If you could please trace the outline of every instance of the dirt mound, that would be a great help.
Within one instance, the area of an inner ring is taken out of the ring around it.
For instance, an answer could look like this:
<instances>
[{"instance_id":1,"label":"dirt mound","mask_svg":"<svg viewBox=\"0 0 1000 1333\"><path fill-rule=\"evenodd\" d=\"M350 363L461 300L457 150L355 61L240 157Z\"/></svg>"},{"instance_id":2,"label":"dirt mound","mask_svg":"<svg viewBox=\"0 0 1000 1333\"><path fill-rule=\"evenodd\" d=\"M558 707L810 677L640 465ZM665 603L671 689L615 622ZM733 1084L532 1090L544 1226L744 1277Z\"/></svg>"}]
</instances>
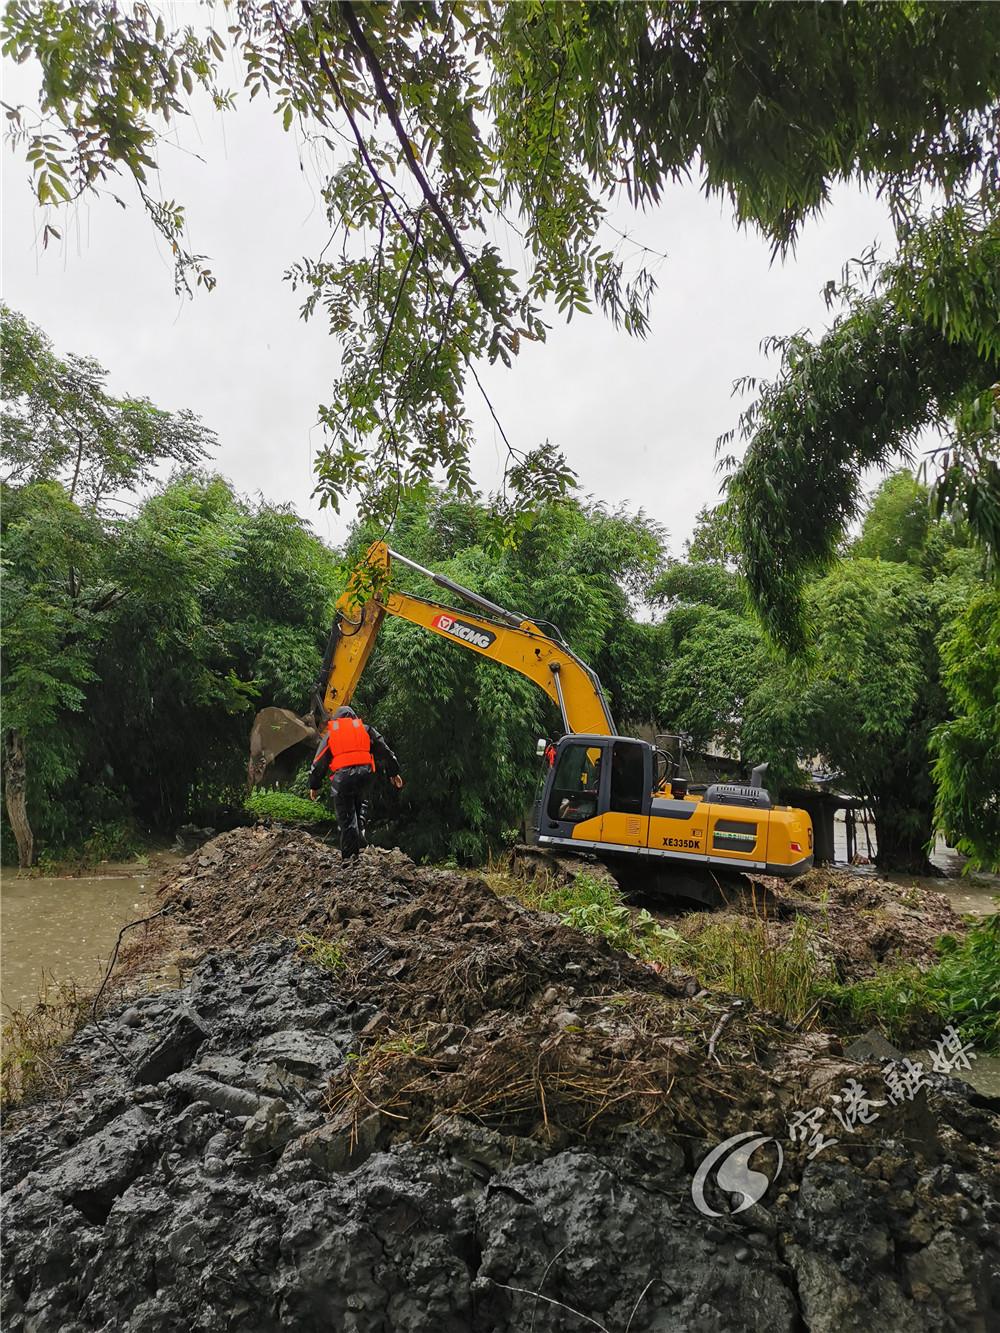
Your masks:
<instances>
[{"instance_id":1,"label":"dirt mound","mask_svg":"<svg viewBox=\"0 0 1000 1333\"><path fill-rule=\"evenodd\" d=\"M175 870L160 894L204 956L185 987L141 999L80 1034L65 1054L80 1072L69 1098L24 1112L6 1140L5 1328L20 1331L344 1329L356 1333L605 1329L835 1331L869 1326L875 1312L889 1329L988 1329L1000 1314L1000 1180L991 1152L1000 1133L999 1107L934 1074L895 1104L885 1096L879 1067L848 1062L833 1037L802 1033L679 975L664 975L545 916L496 897L478 877L417 867L399 854L370 850L354 864L302 833L240 830L217 839ZM708 1150L736 1133L762 1139L760 1165L775 1182L758 1202L709 1178L705 1214L692 1203L693 1174ZM873 1090L869 1111L842 1133L828 1115L822 1148L790 1128L808 1109L841 1106L851 1079Z\"/></svg>"},{"instance_id":2,"label":"dirt mound","mask_svg":"<svg viewBox=\"0 0 1000 1333\"><path fill-rule=\"evenodd\" d=\"M943 934L964 935L967 927L943 893L907 886L871 876L862 876L839 870L816 869L789 886L797 913L808 912L825 939L841 980L854 980L873 976L879 967L903 963L931 964L938 958L936 942Z\"/></svg>"}]
</instances>

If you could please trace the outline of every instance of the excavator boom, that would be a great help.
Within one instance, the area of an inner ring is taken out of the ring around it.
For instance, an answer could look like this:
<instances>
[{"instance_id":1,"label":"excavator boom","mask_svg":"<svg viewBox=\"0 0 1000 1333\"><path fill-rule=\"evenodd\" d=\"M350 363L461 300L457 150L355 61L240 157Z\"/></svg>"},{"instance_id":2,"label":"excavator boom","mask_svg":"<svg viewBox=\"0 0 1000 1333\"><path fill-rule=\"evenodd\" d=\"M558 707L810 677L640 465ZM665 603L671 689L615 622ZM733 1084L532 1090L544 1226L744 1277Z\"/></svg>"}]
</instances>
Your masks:
<instances>
[{"instance_id":1,"label":"excavator boom","mask_svg":"<svg viewBox=\"0 0 1000 1333\"><path fill-rule=\"evenodd\" d=\"M380 542L369 548L364 562L336 604L334 621L315 689L312 717L299 717L277 708L264 709L256 718L251 738L250 780L259 783L269 764L286 748L319 735L323 716L351 702L386 615L398 617L517 672L536 683L560 709L565 733L618 734L598 676L560 640L544 633L537 624L494 603L476 593L399 555ZM393 559L403 563L477 608L467 611L388 587Z\"/></svg>"},{"instance_id":2,"label":"excavator boom","mask_svg":"<svg viewBox=\"0 0 1000 1333\"><path fill-rule=\"evenodd\" d=\"M377 593L361 611L351 611L351 590L341 597L323 669L323 705L327 714L350 701L386 614L403 619L525 676L539 686L560 709L565 731L617 735L599 679L568 647L542 631L536 624L389 550L379 543L368 552L368 565L388 575L392 560L399 560L475 606L477 611L465 611L405 592L384 590Z\"/></svg>"}]
</instances>

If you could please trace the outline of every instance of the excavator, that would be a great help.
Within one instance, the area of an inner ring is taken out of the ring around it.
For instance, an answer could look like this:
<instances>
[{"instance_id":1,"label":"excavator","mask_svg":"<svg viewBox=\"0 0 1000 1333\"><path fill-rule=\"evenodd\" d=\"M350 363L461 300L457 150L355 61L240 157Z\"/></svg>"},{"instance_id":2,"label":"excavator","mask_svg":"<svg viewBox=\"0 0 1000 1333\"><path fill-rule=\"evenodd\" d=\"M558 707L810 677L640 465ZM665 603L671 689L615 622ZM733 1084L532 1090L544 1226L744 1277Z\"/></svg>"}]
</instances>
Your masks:
<instances>
[{"instance_id":1,"label":"excavator","mask_svg":"<svg viewBox=\"0 0 1000 1333\"><path fill-rule=\"evenodd\" d=\"M265 708L256 717L251 738L250 781L258 783L279 753L302 741L317 742L326 717L351 700L386 616L397 616L470 652L519 672L540 687L560 710L564 735L555 742L540 738L537 752L544 763L528 835L534 854L566 854L601 861L624 887L716 905L726 900L726 888L742 886L751 872L794 879L813 865L813 829L806 811L777 804L760 781L767 764L756 767L749 784L717 783L698 788L680 777L668 755L644 740L619 735L598 675L567 646L556 627L508 610L376 542L338 601L310 712L304 718L279 708ZM408 566L474 609L463 609L391 588L392 561Z\"/></svg>"}]
</instances>

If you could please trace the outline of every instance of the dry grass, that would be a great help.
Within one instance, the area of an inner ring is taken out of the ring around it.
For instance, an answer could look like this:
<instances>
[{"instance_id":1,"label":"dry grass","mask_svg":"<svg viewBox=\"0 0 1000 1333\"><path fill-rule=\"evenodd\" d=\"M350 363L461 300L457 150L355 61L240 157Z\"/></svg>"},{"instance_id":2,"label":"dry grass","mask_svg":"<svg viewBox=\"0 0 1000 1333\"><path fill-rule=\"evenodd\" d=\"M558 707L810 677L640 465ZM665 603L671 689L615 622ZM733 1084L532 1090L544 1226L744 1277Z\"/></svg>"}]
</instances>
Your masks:
<instances>
[{"instance_id":1,"label":"dry grass","mask_svg":"<svg viewBox=\"0 0 1000 1333\"><path fill-rule=\"evenodd\" d=\"M36 1004L15 1009L4 1022L0 1039L0 1106L8 1110L24 1102L44 1096L65 1096L71 1084L71 1074L60 1054L62 1046L90 1020L92 994L81 991L73 981L46 985Z\"/></svg>"},{"instance_id":2,"label":"dry grass","mask_svg":"<svg viewBox=\"0 0 1000 1333\"><path fill-rule=\"evenodd\" d=\"M624 1123L670 1122L681 1109L674 1104L675 1078L684 1070L685 1118L695 1113L691 1099L701 1075L685 1044L662 1035L642 1039L637 1031L624 1041L620 1028L616 1033L569 1029L543 1035L535 1025L513 1022L500 1040L489 1040L485 1033L473 1032L457 1052L432 1051L419 1031L396 1033L372 1046L331 1079L327 1105L332 1116L357 1131L359 1123L374 1112L407 1126L408 1134L424 1134L439 1117L463 1116L506 1133L549 1140L567 1135L586 1138L600 1130Z\"/></svg>"}]
</instances>

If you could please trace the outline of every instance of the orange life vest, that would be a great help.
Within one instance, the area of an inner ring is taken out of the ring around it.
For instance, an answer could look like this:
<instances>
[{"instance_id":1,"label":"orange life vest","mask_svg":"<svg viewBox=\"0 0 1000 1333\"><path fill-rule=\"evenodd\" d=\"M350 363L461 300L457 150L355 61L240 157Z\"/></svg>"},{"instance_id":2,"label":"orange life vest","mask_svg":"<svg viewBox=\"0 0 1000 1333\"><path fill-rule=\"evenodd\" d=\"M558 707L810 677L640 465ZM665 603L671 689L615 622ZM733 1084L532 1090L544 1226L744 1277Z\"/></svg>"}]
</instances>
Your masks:
<instances>
[{"instance_id":1,"label":"orange life vest","mask_svg":"<svg viewBox=\"0 0 1000 1333\"><path fill-rule=\"evenodd\" d=\"M329 769L331 777L339 769L355 766L363 766L375 771L375 763L372 753L371 740L362 719L345 717L328 722L328 746L331 756Z\"/></svg>"}]
</instances>

